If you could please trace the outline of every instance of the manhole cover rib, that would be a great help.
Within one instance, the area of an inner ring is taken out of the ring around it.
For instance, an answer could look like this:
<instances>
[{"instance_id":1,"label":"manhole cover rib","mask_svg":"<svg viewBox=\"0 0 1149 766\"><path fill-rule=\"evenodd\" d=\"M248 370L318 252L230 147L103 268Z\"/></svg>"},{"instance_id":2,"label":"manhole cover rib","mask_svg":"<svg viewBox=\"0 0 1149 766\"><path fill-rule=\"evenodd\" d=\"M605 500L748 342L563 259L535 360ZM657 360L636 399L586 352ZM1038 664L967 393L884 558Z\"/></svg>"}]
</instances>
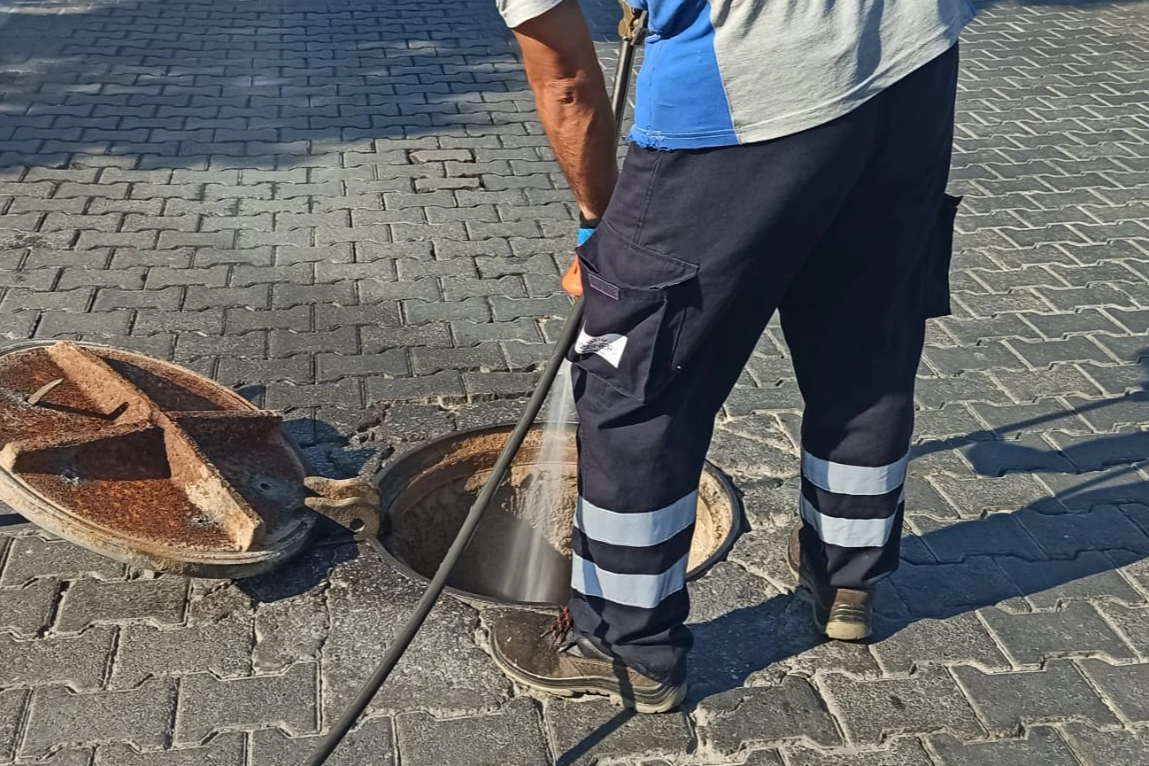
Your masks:
<instances>
[{"instance_id":1,"label":"manhole cover rib","mask_svg":"<svg viewBox=\"0 0 1149 766\"><path fill-rule=\"evenodd\" d=\"M280 416L261 411L226 388L189 370L141 355L93 345L65 342L22 346L0 352L0 497L33 523L91 550L140 567L210 577L243 577L271 569L299 551L307 542L315 517L302 509L305 469L297 453L282 435Z\"/></svg>"},{"instance_id":2,"label":"manhole cover rib","mask_svg":"<svg viewBox=\"0 0 1149 766\"><path fill-rule=\"evenodd\" d=\"M570 533L576 506L575 434L573 425L562 433L566 448L556 464L540 465L536 462L543 453L544 429L533 427L512 464L509 475L492 501L448 583L448 592L468 600L526 605L565 603L569 595ZM457 432L429 442L396 459L375 476L385 531L381 538L386 560L405 574L425 581L434 574L490 472L513 427L506 425ZM697 577L724 557L741 532L742 512L740 501L728 479L708 463L701 477L696 525L688 562L688 580ZM530 511L530 489L540 470L560 473L565 485L557 504L544 518ZM522 540L524 533L537 537L531 562L518 557L511 541Z\"/></svg>"}]
</instances>

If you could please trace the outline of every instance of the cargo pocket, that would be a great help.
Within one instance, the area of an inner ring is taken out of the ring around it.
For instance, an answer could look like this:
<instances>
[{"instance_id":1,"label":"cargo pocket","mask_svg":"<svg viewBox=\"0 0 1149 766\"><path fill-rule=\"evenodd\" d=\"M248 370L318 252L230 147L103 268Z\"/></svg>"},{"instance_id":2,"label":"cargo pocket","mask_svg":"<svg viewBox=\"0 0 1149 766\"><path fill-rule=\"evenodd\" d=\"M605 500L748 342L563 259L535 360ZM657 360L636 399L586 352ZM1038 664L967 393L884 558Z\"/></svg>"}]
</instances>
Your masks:
<instances>
[{"instance_id":1,"label":"cargo pocket","mask_svg":"<svg viewBox=\"0 0 1149 766\"><path fill-rule=\"evenodd\" d=\"M599 226L595 234L578 252L582 275L584 310L583 326L567 357L576 365L600 378L625 396L641 401L651 399L663 390L673 376L676 347L684 312L696 293L698 266L628 242L605 223Z\"/></svg>"},{"instance_id":2,"label":"cargo pocket","mask_svg":"<svg viewBox=\"0 0 1149 766\"><path fill-rule=\"evenodd\" d=\"M925 318L931 318L945 316L951 314L950 297L950 271L953 251L955 218L961 198L946 194L943 198L942 204L931 237L924 265L925 275L923 289Z\"/></svg>"}]
</instances>

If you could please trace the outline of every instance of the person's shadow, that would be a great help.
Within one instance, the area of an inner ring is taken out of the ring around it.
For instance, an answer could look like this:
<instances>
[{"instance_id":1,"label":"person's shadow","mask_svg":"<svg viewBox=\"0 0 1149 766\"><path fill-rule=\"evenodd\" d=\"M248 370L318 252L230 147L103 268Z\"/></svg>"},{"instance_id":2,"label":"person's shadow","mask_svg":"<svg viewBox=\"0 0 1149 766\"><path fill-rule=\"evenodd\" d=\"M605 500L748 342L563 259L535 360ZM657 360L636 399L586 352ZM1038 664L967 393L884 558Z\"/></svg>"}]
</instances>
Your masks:
<instances>
[{"instance_id":1,"label":"person's shadow","mask_svg":"<svg viewBox=\"0 0 1149 766\"><path fill-rule=\"evenodd\" d=\"M992 512L972 520L944 524L903 538L902 567L879 589L873 641L881 641L919 620L948 618L1019 598L1011 605L1023 609L1053 607L1059 600L1104 595L1121 600L1142 600L1135 588L1112 570L1149 557L1149 483L1137 462L1149 458L1149 434L1134 421L1134 430L1077 441L1059 450L1044 450L999 437L1022 435L1029 429L1101 410L1149 402L1149 348L1140 354L1144 379L1141 389L1121 397L1088 403L1074 410L1049 415L944 442L925 442L914 447L915 456L953 448L961 449L979 476L995 477L1013 473L1051 473L1049 485L1064 488L1013 512ZM812 649L824 642L811 627L808 607L789 592L751 606L742 607L692 626L696 641L691 656L691 707L706 697L743 686L751 676ZM779 547L786 535L778 533ZM781 560L783 551L771 552Z\"/></svg>"}]
</instances>

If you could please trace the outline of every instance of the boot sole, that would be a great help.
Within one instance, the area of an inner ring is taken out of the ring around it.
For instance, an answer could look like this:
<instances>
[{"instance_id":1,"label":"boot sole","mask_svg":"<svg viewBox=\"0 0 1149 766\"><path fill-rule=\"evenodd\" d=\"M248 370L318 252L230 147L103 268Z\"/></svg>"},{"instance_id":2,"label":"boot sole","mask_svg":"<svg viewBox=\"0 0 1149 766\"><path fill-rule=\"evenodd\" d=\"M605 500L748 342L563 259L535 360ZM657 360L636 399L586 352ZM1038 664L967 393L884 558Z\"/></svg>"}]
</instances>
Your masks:
<instances>
[{"instance_id":1,"label":"boot sole","mask_svg":"<svg viewBox=\"0 0 1149 766\"><path fill-rule=\"evenodd\" d=\"M499 669L508 677L525 687L551 695L567 698L580 694L591 694L608 697L615 705L631 709L640 714L657 714L669 712L680 706L687 694L687 687L685 683L678 686L662 686L650 691L638 691L631 697L624 697L620 689L608 682L587 678L560 681L540 678L526 673L506 661L492 644L492 658Z\"/></svg>"}]
</instances>

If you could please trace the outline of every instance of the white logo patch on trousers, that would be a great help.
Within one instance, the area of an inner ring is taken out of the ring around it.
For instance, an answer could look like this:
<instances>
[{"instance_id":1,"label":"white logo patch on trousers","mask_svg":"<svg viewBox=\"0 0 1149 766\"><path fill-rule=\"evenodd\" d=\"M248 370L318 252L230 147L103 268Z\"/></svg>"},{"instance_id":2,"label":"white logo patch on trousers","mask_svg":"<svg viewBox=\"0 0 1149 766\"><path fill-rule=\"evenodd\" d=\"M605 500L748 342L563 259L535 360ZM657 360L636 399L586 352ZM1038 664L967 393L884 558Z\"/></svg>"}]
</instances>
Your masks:
<instances>
[{"instance_id":1,"label":"white logo patch on trousers","mask_svg":"<svg viewBox=\"0 0 1149 766\"><path fill-rule=\"evenodd\" d=\"M583 328L574 346L575 353L598 355L614 367L618 368L620 360L628 340L627 336L618 334L608 334L600 336L590 336Z\"/></svg>"}]
</instances>

